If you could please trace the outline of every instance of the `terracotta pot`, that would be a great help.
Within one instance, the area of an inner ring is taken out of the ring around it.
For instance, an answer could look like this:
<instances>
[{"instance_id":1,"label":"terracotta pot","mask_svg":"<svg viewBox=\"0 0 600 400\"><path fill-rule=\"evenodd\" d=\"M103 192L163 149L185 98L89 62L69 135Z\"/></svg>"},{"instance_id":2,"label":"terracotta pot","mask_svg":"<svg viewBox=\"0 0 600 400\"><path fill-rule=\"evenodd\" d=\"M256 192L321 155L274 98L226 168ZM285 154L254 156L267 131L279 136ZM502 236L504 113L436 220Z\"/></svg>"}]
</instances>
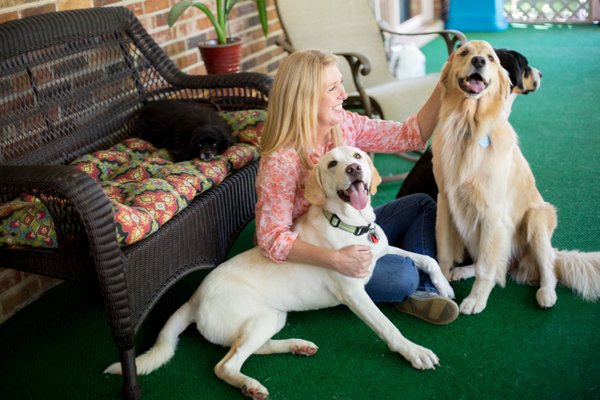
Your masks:
<instances>
[{"instance_id":1,"label":"terracotta pot","mask_svg":"<svg viewBox=\"0 0 600 400\"><path fill-rule=\"evenodd\" d=\"M232 73L239 72L242 55L242 43L240 38L228 38L228 43L223 45L218 44L216 40L211 40L199 44L198 46L207 71L209 74Z\"/></svg>"}]
</instances>

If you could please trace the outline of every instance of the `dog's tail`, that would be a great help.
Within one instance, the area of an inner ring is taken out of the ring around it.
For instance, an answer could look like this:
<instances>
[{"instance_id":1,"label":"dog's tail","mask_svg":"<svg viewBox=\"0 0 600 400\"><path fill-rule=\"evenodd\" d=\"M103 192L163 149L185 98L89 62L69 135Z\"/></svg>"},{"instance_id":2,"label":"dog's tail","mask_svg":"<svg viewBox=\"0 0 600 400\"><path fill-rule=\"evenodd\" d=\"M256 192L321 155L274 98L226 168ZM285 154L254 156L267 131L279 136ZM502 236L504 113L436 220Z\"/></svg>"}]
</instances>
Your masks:
<instances>
[{"instance_id":1,"label":"dog's tail","mask_svg":"<svg viewBox=\"0 0 600 400\"><path fill-rule=\"evenodd\" d=\"M193 322L193 315L192 308L187 301L170 317L160 333L154 346L141 355L136 358L136 363L137 373L141 375L148 374L168 362L174 355L179 335ZM103 373L116 374L122 374L121 363L114 363L107 368Z\"/></svg>"},{"instance_id":2,"label":"dog's tail","mask_svg":"<svg viewBox=\"0 0 600 400\"><path fill-rule=\"evenodd\" d=\"M585 299L593 301L597 300L600 296L600 252L595 252L587 253L576 251L556 251L556 256L554 264L557 277L560 283L570 288Z\"/></svg>"}]
</instances>

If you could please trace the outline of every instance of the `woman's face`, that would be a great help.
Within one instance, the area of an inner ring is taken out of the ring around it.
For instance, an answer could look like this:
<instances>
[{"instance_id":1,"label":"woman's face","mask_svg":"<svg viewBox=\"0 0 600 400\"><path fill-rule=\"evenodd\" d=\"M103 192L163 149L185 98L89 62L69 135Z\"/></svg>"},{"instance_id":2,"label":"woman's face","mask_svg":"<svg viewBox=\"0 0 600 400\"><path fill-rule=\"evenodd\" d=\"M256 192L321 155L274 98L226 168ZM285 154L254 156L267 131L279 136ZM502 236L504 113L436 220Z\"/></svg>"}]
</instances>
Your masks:
<instances>
[{"instance_id":1,"label":"woman's face","mask_svg":"<svg viewBox=\"0 0 600 400\"><path fill-rule=\"evenodd\" d=\"M342 75L336 64L324 66L324 86L319 100L318 119L318 128L320 134L325 134L329 132L331 128L341 123L344 116L342 105L343 101L348 97L342 82Z\"/></svg>"}]
</instances>

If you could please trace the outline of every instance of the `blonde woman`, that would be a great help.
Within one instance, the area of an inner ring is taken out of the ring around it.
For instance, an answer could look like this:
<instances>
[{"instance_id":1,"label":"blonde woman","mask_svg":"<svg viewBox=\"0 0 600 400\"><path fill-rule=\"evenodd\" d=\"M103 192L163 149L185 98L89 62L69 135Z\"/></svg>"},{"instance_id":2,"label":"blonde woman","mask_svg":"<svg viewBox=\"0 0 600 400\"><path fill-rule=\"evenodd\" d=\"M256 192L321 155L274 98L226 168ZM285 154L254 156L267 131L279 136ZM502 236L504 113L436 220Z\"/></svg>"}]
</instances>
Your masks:
<instances>
[{"instance_id":1,"label":"blonde woman","mask_svg":"<svg viewBox=\"0 0 600 400\"><path fill-rule=\"evenodd\" d=\"M440 95L438 87L419 112L402 123L391 121L372 119L342 109L342 103L347 97L335 56L315 50L295 51L282 62L275 77L270 96L266 123L261 138L261 160L256 184L258 196L256 211L257 240L265 255L277 262L299 261L330 269L351 277L365 277L373 258L368 246L354 245L335 250L314 246L299 239L291 229L293 221L309 209L309 203L304 197L304 186L310 170L327 151L340 145L355 146L369 152L387 152L392 153L423 149L435 126L440 106ZM448 324L458 316L458 306L451 300L438 295L426 275L418 271L410 259L388 254L377 261L372 277L365 288L375 302L396 302L396 308L435 324ZM390 243L407 250L435 257L435 202L426 195L418 194L397 199L375 209L376 220L386 234Z\"/></svg>"}]
</instances>

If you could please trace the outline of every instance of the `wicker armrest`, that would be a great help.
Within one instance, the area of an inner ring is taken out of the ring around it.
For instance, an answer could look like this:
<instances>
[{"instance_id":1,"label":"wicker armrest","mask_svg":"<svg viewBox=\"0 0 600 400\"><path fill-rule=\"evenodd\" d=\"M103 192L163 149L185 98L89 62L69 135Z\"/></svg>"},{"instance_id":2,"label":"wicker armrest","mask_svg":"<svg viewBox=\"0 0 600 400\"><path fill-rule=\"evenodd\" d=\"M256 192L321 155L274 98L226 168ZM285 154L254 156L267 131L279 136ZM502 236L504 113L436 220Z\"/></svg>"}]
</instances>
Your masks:
<instances>
[{"instance_id":1,"label":"wicker armrest","mask_svg":"<svg viewBox=\"0 0 600 400\"><path fill-rule=\"evenodd\" d=\"M80 216L76 218L82 222L89 236L95 236L107 228L114 230L113 214L111 204L99 184L88 175L81 171L70 166L58 165L48 166L0 166L0 191L3 195L25 193L36 195L47 205L49 210L54 213L61 213L63 218L68 218L74 221L73 216L67 217L68 209L75 211ZM63 198L63 204L49 204L51 198ZM114 231L107 230L109 235L114 236Z\"/></svg>"},{"instance_id":2,"label":"wicker armrest","mask_svg":"<svg viewBox=\"0 0 600 400\"><path fill-rule=\"evenodd\" d=\"M74 167L59 165L48 166L0 166L0 194L4 201L10 201L13 196L17 196L21 193L31 194L39 198L46 206L52 215L55 222L59 247L70 241L81 243L89 242L90 247L95 257L105 253L109 249L113 249L114 255L119 253L119 248L116 237L112 205L99 184L88 175ZM98 274L103 274L102 268L107 267L103 264L96 266ZM80 237L81 233L85 233L85 238ZM98 253L98 247L103 250Z\"/></svg>"},{"instance_id":3,"label":"wicker armrest","mask_svg":"<svg viewBox=\"0 0 600 400\"><path fill-rule=\"evenodd\" d=\"M171 86L164 92L168 97L168 93L186 92L186 94L175 94L177 98L188 98L192 100L202 100L211 102L223 110L252 109L266 109L268 96L272 83L272 77L260 73L244 72L227 74L189 75L175 69L163 71L163 76Z\"/></svg>"},{"instance_id":4,"label":"wicker armrest","mask_svg":"<svg viewBox=\"0 0 600 400\"><path fill-rule=\"evenodd\" d=\"M268 95L272 84L272 77L263 74L248 72L233 73L229 74L189 75L179 72L172 75L165 74L165 78L172 86L175 90L182 89L203 91L202 97L217 105L223 110L253 109L251 108L262 109L266 108ZM192 93L192 97L199 97ZM205 92L209 92L208 96Z\"/></svg>"}]
</instances>

